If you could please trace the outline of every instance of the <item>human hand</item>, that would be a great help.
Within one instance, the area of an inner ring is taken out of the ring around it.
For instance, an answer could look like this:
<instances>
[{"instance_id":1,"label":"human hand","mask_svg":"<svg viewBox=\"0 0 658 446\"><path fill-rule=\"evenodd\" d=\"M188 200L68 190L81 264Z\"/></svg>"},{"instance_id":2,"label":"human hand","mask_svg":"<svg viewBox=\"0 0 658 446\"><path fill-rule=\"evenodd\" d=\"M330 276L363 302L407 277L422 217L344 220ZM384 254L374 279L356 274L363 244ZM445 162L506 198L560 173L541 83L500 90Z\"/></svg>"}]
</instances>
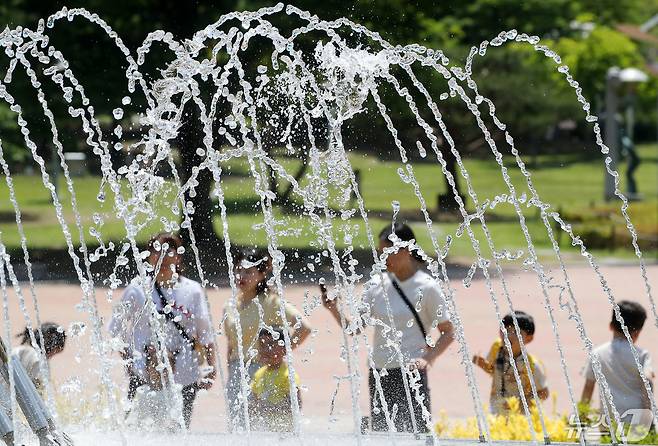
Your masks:
<instances>
[{"instance_id":1,"label":"human hand","mask_svg":"<svg viewBox=\"0 0 658 446\"><path fill-rule=\"evenodd\" d=\"M417 370L422 371L427 369L430 365L429 361L428 361L424 358L416 358L412 360L411 360L408 365L411 371L412 370L417 369Z\"/></svg>"},{"instance_id":2,"label":"human hand","mask_svg":"<svg viewBox=\"0 0 658 446\"><path fill-rule=\"evenodd\" d=\"M213 386L215 378L216 378L216 373L214 369L204 374L204 375L200 380L197 386L201 389L207 390L211 388Z\"/></svg>"},{"instance_id":3,"label":"human hand","mask_svg":"<svg viewBox=\"0 0 658 446\"><path fill-rule=\"evenodd\" d=\"M200 380L197 384L198 388L200 389L207 390L211 389L214 383L214 379L211 379L207 377L205 377Z\"/></svg>"},{"instance_id":4,"label":"human hand","mask_svg":"<svg viewBox=\"0 0 658 446\"><path fill-rule=\"evenodd\" d=\"M484 369L485 367L486 369L487 362L485 358L479 355L474 355L472 361L474 364Z\"/></svg>"},{"instance_id":5,"label":"human hand","mask_svg":"<svg viewBox=\"0 0 658 446\"><path fill-rule=\"evenodd\" d=\"M325 308L331 311L333 311L337 310L337 308L336 299L329 299L328 295L328 291L324 282L322 280L319 285L321 296L322 303Z\"/></svg>"},{"instance_id":6,"label":"human hand","mask_svg":"<svg viewBox=\"0 0 658 446\"><path fill-rule=\"evenodd\" d=\"M133 374L134 374L134 359L131 353L126 349L119 352L120 355L122 359L124 367L128 375Z\"/></svg>"}]
</instances>

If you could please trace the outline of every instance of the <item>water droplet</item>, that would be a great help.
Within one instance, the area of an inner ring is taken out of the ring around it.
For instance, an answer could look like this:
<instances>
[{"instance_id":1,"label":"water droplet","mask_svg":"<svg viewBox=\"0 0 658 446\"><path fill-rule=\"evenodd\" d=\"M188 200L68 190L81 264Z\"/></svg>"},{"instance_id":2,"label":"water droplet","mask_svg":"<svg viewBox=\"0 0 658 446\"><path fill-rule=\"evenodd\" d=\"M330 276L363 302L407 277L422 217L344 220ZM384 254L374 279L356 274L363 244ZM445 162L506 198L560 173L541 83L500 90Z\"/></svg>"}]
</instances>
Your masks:
<instances>
[{"instance_id":1,"label":"water droplet","mask_svg":"<svg viewBox=\"0 0 658 446\"><path fill-rule=\"evenodd\" d=\"M69 325L69 329L68 331L71 336L77 337L83 335L86 331L87 325L83 322L78 322L73 322Z\"/></svg>"},{"instance_id":2,"label":"water droplet","mask_svg":"<svg viewBox=\"0 0 658 446\"><path fill-rule=\"evenodd\" d=\"M124 112L122 108L115 108L112 113L115 119L119 120L123 118L123 116Z\"/></svg>"},{"instance_id":3,"label":"water droplet","mask_svg":"<svg viewBox=\"0 0 658 446\"><path fill-rule=\"evenodd\" d=\"M416 143L419 154L422 158L425 158L426 156L426 151L420 141L417 141Z\"/></svg>"},{"instance_id":4,"label":"water droplet","mask_svg":"<svg viewBox=\"0 0 658 446\"><path fill-rule=\"evenodd\" d=\"M474 262L469 269L466 276L463 280L463 285L465 288L469 288L471 286L472 280L476 272L477 268L477 262Z\"/></svg>"}]
</instances>

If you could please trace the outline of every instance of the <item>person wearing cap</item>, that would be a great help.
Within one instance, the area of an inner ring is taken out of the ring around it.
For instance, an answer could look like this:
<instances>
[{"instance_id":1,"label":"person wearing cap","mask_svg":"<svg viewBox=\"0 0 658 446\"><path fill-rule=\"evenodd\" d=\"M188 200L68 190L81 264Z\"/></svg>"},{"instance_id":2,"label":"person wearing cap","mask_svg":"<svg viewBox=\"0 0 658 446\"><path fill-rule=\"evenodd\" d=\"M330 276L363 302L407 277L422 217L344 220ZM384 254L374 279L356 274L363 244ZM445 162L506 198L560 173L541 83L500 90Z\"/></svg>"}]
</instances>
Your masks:
<instances>
[{"instance_id":1,"label":"person wearing cap","mask_svg":"<svg viewBox=\"0 0 658 446\"><path fill-rule=\"evenodd\" d=\"M258 356L258 337L262 328L273 327L285 327L290 331L291 348L295 349L310 335L311 329L300 313L291 305L287 303L283 305L285 324L282 315L282 303L280 297L269 289L267 282L272 270L272 261L267 251L255 249L239 253L235 261L235 271L237 290L236 299L227 302L224 312L223 324L228 346L228 377L226 389L229 402L229 426L232 431L244 429L246 421L244 417L247 401L244 400L242 381L244 367L246 381L245 386L249 386L254 375L262 365Z\"/></svg>"},{"instance_id":2,"label":"person wearing cap","mask_svg":"<svg viewBox=\"0 0 658 446\"><path fill-rule=\"evenodd\" d=\"M369 386L371 417L368 421L373 431L387 431L394 427L397 432L428 432L431 427L430 412L430 394L427 376L427 371L448 347L453 340L453 326L449 319L443 292L437 281L422 269L424 260L415 242L414 232L407 224L395 223L384 228L379 235L379 254L385 260L386 270L374 273L365 286L361 301L357 303L359 314L358 320L351 320L343 310L342 299L330 298L324 284L320 285L323 304L343 328L349 328L348 333L358 336L367 325L374 328L371 352L369 356ZM435 340L433 333L435 328L440 334Z\"/></svg>"}]
</instances>

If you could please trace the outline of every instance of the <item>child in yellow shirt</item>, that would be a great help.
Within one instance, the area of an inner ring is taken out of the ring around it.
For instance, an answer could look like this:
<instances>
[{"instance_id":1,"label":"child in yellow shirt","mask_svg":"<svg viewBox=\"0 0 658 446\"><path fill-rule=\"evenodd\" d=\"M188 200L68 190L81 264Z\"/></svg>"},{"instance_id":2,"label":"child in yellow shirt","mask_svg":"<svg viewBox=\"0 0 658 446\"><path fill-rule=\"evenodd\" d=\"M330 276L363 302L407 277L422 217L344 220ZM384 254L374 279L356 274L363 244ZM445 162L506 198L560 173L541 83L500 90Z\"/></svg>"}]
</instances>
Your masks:
<instances>
[{"instance_id":1,"label":"child in yellow shirt","mask_svg":"<svg viewBox=\"0 0 658 446\"><path fill-rule=\"evenodd\" d=\"M258 341L259 359L263 366L255 373L251 387L252 394L249 406L251 425L254 430L283 432L291 431L293 427L292 410L290 398L290 385L288 364L284 361L286 351L284 341L283 330L279 328L263 329L259 332ZM297 397L301 408L301 400L299 390L300 378L296 372L294 378L297 389Z\"/></svg>"},{"instance_id":2,"label":"child in yellow shirt","mask_svg":"<svg viewBox=\"0 0 658 446\"><path fill-rule=\"evenodd\" d=\"M507 402L508 398L514 397L520 400L519 388L504 340L504 333L500 331L500 337L493 344L486 359L476 354L473 358L473 362L493 377L490 398L490 409L493 414L505 414L509 408ZM514 326L513 314L507 314L502 321L507 333L510 342L515 364L521 380L523 392L527 402L531 405L534 401L531 384L531 379L522 354L521 345ZM542 400L548 399L549 394L543 365L535 356L527 354L530 369L536 386L538 397ZM534 319L527 313L520 311L514 311L518 323L523 343L526 347L533 340L535 331Z\"/></svg>"}]
</instances>

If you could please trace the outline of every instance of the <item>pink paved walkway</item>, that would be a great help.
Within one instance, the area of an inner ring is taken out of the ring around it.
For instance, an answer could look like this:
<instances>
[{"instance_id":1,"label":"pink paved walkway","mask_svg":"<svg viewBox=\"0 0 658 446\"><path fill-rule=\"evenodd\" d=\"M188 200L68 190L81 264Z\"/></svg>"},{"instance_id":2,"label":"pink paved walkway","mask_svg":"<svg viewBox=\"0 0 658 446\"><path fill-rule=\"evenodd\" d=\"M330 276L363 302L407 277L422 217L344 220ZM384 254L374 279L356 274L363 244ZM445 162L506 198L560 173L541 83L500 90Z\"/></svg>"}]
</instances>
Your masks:
<instances>
[{"instance_id":1,"label":"pink paved walkway","mask_svg":"<svg viewBox=\"0 0 658 446\"><path fill-rule=\"evenodd\" d=\"M341 336L334 322L323 308L309 310L309 321L318 333L297 351L295 362L305 389L303 393L303 411L308 420L304 429L311 431L350 431L352 415L349 383L342 382L335 401L335 422L329 422L330 401L336 387L336 376L347 375L346 363L340 359ZM567 386L560 365L560 360L536 275L530 271L510 270L504 274L515 307L531 313L536 319L537 331L534 342L528 348L545 363L551 390L557 393L557 410L563 413L570 410ZM468 289L458 279L451 284L456 291L456 302L463 321L466 338L471 352L485 354L490 344L497 335L497 323L492 303L482 277L478 275ZM450 417L465 417L473 415L473 407L456 342L436 363L430 373L433 414L444 409ZM58 387L67 381L76 380L82 383L74 401L86 401L94 408L93 395L98 389L97 361L89 353L90 326L82 337L71 338L66 351L52 360L53 378ZM568 270L589 336L596 345L610 339L608 325L611 309L599 281L588 267L572 266ZM648 349L655 358L658 354L658 331L652 319L650 307L638 266L605 266L602 270L615 298L639 300L651 314L639 341L640 346ZM88 322L88 317L79 304L82 294L79 287L59 284L39 284L37 290L42 320L52 320L68 325L75 321ZM585 351L574 324L558 306L558 288L552 288L549 295L554 311L570 377L577 398L582 388L583 380L580 374L585 361ZM211 392L200 396L193 421L193 429L200 431L221 431L225 429L223 399L218 385ZM305 292L316 293L316 287L290 286L285 289L288 299L303 310ZM229 289L208 292L214 319L218 323ZM25 323L12 290L10 296L10 316L12 333L20 332ZM96 293L100 315L107 320L111 308L106 289L97 288ZM476 376L483 401L487 402L490 382L483 372L477 371ZM650 282L654 291L658 289L658 265L648 267ZM500 281L494 281L494 287L503 312L509 309L502 295ZM362 383L360 401L361 410L368 411L368 388ZM122 386L122 370L115 366L112 377ZM554 277L553 283L561 283L559 270L546 271ZM359 363L360 373L365 374L365 358L362 353ZM22 289L31 308L29 287ZM225 355L225 343L220 336L220 352ZM553 406L550 400L545 406L550 410Z\"/></svg>"}]
</instances>

